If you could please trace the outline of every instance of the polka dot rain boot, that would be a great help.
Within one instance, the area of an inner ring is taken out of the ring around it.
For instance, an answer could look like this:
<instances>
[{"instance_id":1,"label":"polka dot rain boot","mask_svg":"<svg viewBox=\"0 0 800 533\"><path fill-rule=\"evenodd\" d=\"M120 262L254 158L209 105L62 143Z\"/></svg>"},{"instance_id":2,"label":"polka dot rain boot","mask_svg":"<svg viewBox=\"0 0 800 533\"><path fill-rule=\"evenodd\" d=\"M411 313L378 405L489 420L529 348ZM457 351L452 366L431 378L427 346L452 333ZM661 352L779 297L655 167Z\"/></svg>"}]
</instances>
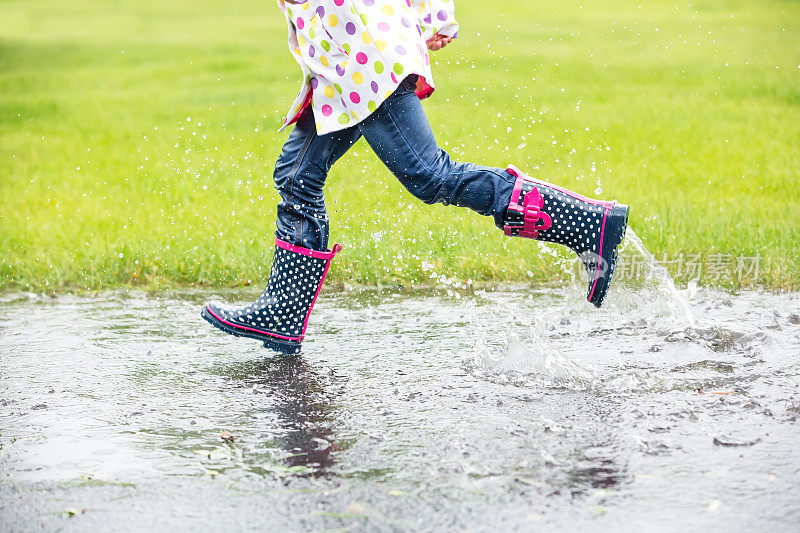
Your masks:
<instances>
[{"instance_id":1,"label":"polka dot rain boot","mask_svg":"<svg viewBox=\"0 0 800 533\"><path fill-rule=\"evenodd\" d=\"M201 311L202 317L217 328L232 335L253 338L264 342L265 347L287 354L299 353L310 314L325 278L332 258L342 249L338 243L330 251L322 252L300 247L276 238L276 247L270 276L267 287L261 296L252 304L242 307L234 307L209 302Z\"/></svg>"},{"instance_id":2,"label":"polka dot rain boot","mask_svg":"<svg viewBox=\"0 0 800 533\"><path fill-rule=\"evenodd\" d=\"M517 177L504 223L505 235L526 237L564 245L575 251L583 262L589 278L587 300L599 308L602 304L614 274L617 260L617 247L622 243L627 226L628 205L591 199L543 181L530 178L513 166L509 166L508 172Z\"/></svg>"}]
</instances>

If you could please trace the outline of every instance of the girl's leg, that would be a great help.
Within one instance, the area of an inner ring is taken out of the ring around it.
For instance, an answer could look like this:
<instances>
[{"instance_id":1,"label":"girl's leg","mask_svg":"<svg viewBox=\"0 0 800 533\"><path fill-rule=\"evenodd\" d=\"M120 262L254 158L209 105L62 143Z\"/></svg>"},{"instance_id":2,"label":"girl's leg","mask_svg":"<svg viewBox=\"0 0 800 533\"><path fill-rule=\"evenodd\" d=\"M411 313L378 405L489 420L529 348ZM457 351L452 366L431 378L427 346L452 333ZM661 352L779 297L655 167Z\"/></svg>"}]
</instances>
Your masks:
<instances>
[{"instance_id":1,"label":"girl's leg","mask_svg":"<svg viewBox=\"0 0 800 533\"><path fill-rule=\"evenodd\" d=\"M507 234L562 244L576 252L584 264L589 280L587 299L597 307L601 305L612 279L617 259L617 246L622 243L627 225L628 209L625 205L591 199L551 184L528 177L511 165L506 170L452 161L448 154L438 147L423 109L414 92L416 77L411 76L371 115L357 126L375 152L411 193L426 203L442 203L468 207L481 214L494 217L495 224Z\"/></svg>"},{"instance_id":2,"label":"girl's leg","mask_svg":"<svg viewBox=\"0 0 800 533\"><path fill-rule=\"evenodd\" d=\"M317 135L313 113L308 109L299 120L284 145L280 156L276 164L273 177L282 199L277 208L277 227L276 236L281 240L306 248L323 251L327 249L329 225L328 217L326 211L323 187L330 168L362 135L356 126L322 136Z\"/></svg>"},{"instance_id":3,"label":"girl's leg","mask_svg":"<svg viewBox=\"0 0 800 533\"><path fill-rule=\"evenodd\" d=\"M497 226L503 228L503 219L510 201L516 178L504 169L453 161L448 154L437 145L426 115L414 91L414 76L406 79L395 92L369 117L357 125L366 140L378 156L413 195L427 204L439 203L467 207L483 215L493 217Z\"/></svg>"},{"instance_id":4,"label":"girl's leg","mask_svg":"<svg viewBox=\"0 0 800 533\"><path fill-rule=\"evenodd\" d=\"M329 169L361 135L358 129L354 128L323 136L317 136L312 112L307 112L301 118L285 144L274 173L275 182L282 199L278 207L278 220L274 255L269 279L266 289L256 301L246 306L233 306L212 302L207 303L200 314L211 324L229 334L256 339L263 342L265 347L285 353L299 352L311 311L324 281L330 262L341 247L327 251L328 219L325 209L323 188Z\"/></svg>"}]
</instances>

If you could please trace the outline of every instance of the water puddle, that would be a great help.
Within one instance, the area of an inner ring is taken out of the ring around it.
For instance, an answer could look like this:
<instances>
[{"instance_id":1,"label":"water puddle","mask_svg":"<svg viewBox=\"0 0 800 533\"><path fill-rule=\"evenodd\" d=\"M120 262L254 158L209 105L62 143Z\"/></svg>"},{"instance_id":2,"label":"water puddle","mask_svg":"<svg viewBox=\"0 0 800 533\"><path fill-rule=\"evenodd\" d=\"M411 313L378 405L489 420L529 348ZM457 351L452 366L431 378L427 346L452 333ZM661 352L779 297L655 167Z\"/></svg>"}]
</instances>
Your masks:
<instances>
[{"instance_id":1,"label":"water puddle","mask_svg":"<svg viewBox=\"0 0 800 533\"><path fill-rule=\"evenodd\" d=\"M272 357L257 343L222 335L199 318L199 306L209 297L246 300L255 294L195 290L154 295L121 291L87 297L4 294L0 302L0 524L10 530L159 527L289 530L415 530L568 528L667 529L676 515L691 526L741 529L768 524L789 530L800 521L800 451L796 445L800 407L800 294L730 293L702 289L678 290L660 266L653 265L620 282L600 312L584 301L585 284L579 279L565 288L500 287L496 290L476 290L454 285L412 294L373 290L326 293L315 311L301 357ZM622 254L649 256L632 231Z\"/></svg>"}]
</instances>

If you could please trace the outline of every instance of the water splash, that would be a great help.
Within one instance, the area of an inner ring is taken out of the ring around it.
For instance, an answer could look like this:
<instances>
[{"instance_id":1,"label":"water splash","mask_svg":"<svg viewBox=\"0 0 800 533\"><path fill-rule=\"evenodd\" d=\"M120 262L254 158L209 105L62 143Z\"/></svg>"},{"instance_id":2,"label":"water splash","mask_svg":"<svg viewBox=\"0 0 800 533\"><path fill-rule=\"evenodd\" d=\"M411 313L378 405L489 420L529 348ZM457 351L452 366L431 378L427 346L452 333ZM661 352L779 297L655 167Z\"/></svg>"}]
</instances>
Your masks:
<instances>
[{"instance_id":1,"label":"water splash","mask_svg":"<svg viewBox=\"0 0 800 533\"><path fill-rule=\"evenodd\" d=\"M473 365L486 379L523 385L555 386L581 390L598 387L602 388L628 390L672 387L659 378L646 374L633 374L622 369L621 357L617 370L605 369L612 373L601 376L577 361L582 357L593 358L594 353L570 353L576 360L559 349L567 339L608 338L609 351L614 352L620 339L646 331L682 332L695 327L696 321L688 300L676 287L666 268L655 259L632 228L628 228L626 240L620 250L620 264L637 265L637 269L620 269L603 306L599 311L585 301L587 278L582 263L563 263L562 267L571 280L564 289L554 292L552 301L543 301L535 313L508 301L501 302L502 311L495 307L496 316L471 316L477 325L476 347ZM506 331L503 342L491 342L488 331ZM498 328L497 320L504 324Z\"/></svg>"},{"instance_id":2,"label":"water splash","mask_svg":"<svg viewBox=\"0 0 800 533\"><path fill-rule=\"evenodd\" d=\"M629 225L625 240L619 249L619 259L616 274L603 306L599 311L585 301L588 278L582 262L578 259L557 263L570 279L565 288L565 298L555 306L551 306L540 315L540 326L547 328L562 322L564 318L570 316L583 317L585 323L593 323L600 316L620 322L628 322L633 319L640 318L651 322L655 319L666 319L674 330L695 326L695 318L687 297L677 288L668 271L645 246L634 230Z\"/></svg>"},{"instance_id":3,"label":"water splash","mask_svg":"<svg viewBox=\"0 0 800 533\"><path fill-rule=\"evenodd\" d=\"M486 375L502 375L503 379L513 382L536 380L542 385L557 386L569 388L584 388L595 379L592 371L582 366L565 355L552 344L545 341L543 337L534 334L525 344L516 334L511 333L506 351L499 357L493 357L490 351L484 350L477 352L474 364Z\"/></svg>"},{"instance_id":4,"label":"water splash","mask_svg":"<svg viewBox=\"0 0 800 533\"><path fill-rule=\"evenodd\" d=\"M660 264L652 253L648 251L635 231L629 225L625 239L620 251L620 264L636 265L636 268L624 269L612 287L605 307L613 308L627 313L640 312L651 315L668 316L674 319L679 326L690 327L695 326L695 318L687 299L676 287L666 268Z\"/></svg>"}]
</instances>

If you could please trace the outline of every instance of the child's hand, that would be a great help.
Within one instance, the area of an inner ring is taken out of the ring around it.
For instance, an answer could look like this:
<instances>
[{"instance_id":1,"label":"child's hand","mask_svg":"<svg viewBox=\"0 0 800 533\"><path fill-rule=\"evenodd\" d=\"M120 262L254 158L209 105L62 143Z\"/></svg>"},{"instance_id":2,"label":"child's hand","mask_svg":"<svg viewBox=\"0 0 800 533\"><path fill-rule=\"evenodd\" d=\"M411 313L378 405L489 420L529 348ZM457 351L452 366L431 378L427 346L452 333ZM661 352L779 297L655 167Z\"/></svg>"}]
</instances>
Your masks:
<instances>
[{"instance_id":1,"label":"child's hand","mask_svg":"<svg viewBox=\"0 0 800 533\"><path fill-rule=\"evenodd\" d=\"M437 51L444 47L451 42L453 38L443 35L437 34L432 37L428 39L426 43L429 50L433 51Z\"/></svg>"}]
</instances>

